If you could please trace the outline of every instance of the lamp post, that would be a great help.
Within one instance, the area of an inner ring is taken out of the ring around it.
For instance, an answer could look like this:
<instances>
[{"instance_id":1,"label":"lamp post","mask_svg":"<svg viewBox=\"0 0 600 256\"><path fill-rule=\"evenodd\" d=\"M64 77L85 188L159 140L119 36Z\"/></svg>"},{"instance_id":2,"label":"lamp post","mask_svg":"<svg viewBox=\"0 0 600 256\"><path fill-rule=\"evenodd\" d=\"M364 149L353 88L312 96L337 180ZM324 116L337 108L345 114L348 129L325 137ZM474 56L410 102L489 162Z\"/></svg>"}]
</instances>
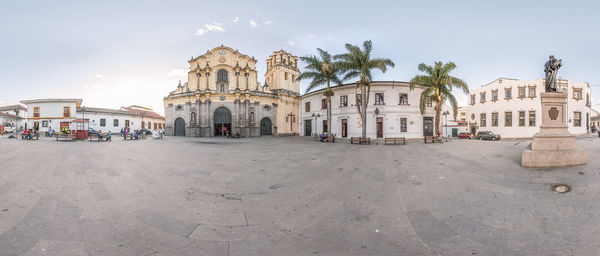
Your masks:
<instances>
[{"instance_id":1,"label":"lamp post","mask_svg":"<svg viewBox=\"0 0 600 256\"><path fill-rule=\"evenodd\" d=\"M317 126L317 118L321 116L320 115L319 113L314 114L316 113L313 113L312 116L315 120L315 126L314 124L315 130L316 131L312 134L316 134Z\"/></svg>"},{"instance_id":2,"label":"lamp post","mask_svg":"<svg viewBox=\"0 0 600 256\"><path fill-rule=\"evenodd\" d=\"M445 119L444 133L447 133L447 115L451 114L447 110L442 113L444 115ZM446 134L443 136L447 137L448 135Z\"/></svg>"}]
</instances>

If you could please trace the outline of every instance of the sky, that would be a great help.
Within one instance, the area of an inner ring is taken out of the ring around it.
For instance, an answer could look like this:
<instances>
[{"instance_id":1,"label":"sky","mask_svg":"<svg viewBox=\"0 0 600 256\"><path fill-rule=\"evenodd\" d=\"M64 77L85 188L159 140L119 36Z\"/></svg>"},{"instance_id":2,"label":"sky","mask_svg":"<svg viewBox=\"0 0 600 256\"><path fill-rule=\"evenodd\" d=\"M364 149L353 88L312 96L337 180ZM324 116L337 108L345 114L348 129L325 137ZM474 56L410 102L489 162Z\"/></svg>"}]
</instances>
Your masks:
<instances>
[{"instance_id":1,"label":"sky","mask_svg":"<svg viewBox=\"0 0 600 256\"><path fill-rule=\"evenodd\" d=\"M385 73L373 72L374 80L408 81L419 73L417 66L421 63L432 64L436 61L453 61L458 67L451 74L466 81L470 88L477 88L501 77L527 80L543 78L543 65L551 53L564 61L558 75L562 78L592 84L592 106L600 110L600 20L596 17L600 6L599 1L527 1L523 0L483 1L378 1L374 0L314 1L181 1L177 0L115 1L68 1L30 0L14 1L2 0L0 7L0 106L28 99L49 98L81 98L84 106L111 108L133 105L142 105L164 114L163 98L175 89L179 80L185 83L189 59L223 44L257 59L258 80L263 84L266 67L265 61L273 51L283 49L297 56L313 55L319 47L333 54L344 53L344 43L359 45L366 40L373 40L373 57L390 58L396 65ZM467 96L457 91L458 105L466 105ZM308 82L302 82L302 94Z\"/></svg>"}]
</instances>

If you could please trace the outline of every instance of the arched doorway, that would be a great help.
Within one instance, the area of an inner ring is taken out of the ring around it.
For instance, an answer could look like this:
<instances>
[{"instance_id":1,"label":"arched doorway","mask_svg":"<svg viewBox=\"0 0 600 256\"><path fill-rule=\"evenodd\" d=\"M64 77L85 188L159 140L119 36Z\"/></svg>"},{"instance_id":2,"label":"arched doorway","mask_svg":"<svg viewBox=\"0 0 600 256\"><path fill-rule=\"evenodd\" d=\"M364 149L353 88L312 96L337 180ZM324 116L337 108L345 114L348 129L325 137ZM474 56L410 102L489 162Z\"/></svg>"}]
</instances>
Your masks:
<instances>
[{"instance_id":1,"label":"arched doorway","mask_svg":"<svg viewBox=\"0 0 600 256\"><path fill-rule=\"evenodd\" d=\"M272 124L270 119L268 118L263 118L260 123L260 127L261 135L272 135Z\"/></svg>"},{"instance_id":2,"label":"arched doorway","mask_svg":"<svg viewBox=\"0 0 600 256\"><path fill-rule=\"evenodd\" d=\"M178 118L175 120L174 131L174 136L185 136L185 122L183 118Z\"/></svg>"},{"instance_id":3,"label":"arched doorway","mask_svg":"<svg viewBox=\"0 0 600 256\"><path fill-rule=\"evenodd\" d=\"M214 113L214 132L215 136L225 136L231 133L231 129L232 117L231 113L228 109L224 107L219 107L221 108L216 109Z\"/></svg>"}]
</instances>

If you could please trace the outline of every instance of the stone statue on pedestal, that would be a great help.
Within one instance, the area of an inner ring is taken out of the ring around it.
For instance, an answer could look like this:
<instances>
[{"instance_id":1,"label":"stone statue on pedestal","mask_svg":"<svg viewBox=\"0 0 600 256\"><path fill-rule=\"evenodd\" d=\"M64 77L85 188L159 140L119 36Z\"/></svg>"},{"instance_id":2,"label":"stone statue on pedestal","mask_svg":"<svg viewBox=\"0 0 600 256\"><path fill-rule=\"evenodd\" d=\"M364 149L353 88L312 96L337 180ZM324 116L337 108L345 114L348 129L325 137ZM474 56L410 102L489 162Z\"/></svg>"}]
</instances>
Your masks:
<instances>
[{"instance_id":1,"label":"stone statue on pedestal","mask_svg":"<svg viewBox=\"0 0 600 256\"><path fill-rule=\"evenodd\" d=\"M545 64L544 68L545 76L545 92L557 92L557 79L556 81L558 69L562 66L562 59L557 59L552 55L551 55L548 60Z\"/></svg>"},{"instance_id":2,"label":"stone statue on pedestal","mask_svg":"<svg viewBox=\"0 0 600 256\"><path fill-rule=\"evenodd\" d=\"M541 103L541 123L539 132L534 135L530 150L526 149L522 154L522 166L529 168L537 168L560 167L587 164L587 152L577 148L575 136L568 131L568 113L567 105L568 97L567 92L559 92L557 86L557 71L562 65L562 61L551 56L545 65L545 92L540 93Z\"/></svg>"}]
</instances>

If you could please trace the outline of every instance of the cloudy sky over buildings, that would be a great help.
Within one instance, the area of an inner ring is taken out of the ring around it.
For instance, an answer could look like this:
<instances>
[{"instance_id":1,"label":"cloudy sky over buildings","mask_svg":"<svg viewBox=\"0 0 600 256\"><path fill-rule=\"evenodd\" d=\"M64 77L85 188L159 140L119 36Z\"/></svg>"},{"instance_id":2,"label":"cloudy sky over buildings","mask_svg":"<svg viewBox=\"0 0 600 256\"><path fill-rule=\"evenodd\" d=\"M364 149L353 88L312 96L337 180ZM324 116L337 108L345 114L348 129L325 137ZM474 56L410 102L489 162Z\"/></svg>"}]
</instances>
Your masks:
<instances>
[{"instance_id":1,"label":"cloudy sky over buildings","mask_svg":"<svg viewBox=\"0 0 600 256\"><path fill-rule=\"evenodd\" d=\"M0 12L0 106L26 99L58 97L63 98L82 98L86 106L117 108L134 104L147 106L163 112L162 98L175 89L179 80L185 82L188 68L187 61L222 43L258 60L259 81L264 82L265 60L274 50L283 49L299 56L313 54L318 46L334 54L343 52L345 43L359 44L370 38L374 43L374 56L391 58L397 66L384 74L376 71L374 80L407 81L418 73L417 64L424 62L430 64L436 61L454 61L459 68L453 74L468 82L473 89L501 77L529 80L543 77L543 64L551 53L562 59L564 64L558 75L565 79L600 84L600 42L598 12L600 5L595 1L397 1L95 1L8 1L3 3ZM600 109L600 86L594 86L592 95L594 108ZM467 96L460 96L461 105L465 105Z\"/></svg>"}]
</instances>

